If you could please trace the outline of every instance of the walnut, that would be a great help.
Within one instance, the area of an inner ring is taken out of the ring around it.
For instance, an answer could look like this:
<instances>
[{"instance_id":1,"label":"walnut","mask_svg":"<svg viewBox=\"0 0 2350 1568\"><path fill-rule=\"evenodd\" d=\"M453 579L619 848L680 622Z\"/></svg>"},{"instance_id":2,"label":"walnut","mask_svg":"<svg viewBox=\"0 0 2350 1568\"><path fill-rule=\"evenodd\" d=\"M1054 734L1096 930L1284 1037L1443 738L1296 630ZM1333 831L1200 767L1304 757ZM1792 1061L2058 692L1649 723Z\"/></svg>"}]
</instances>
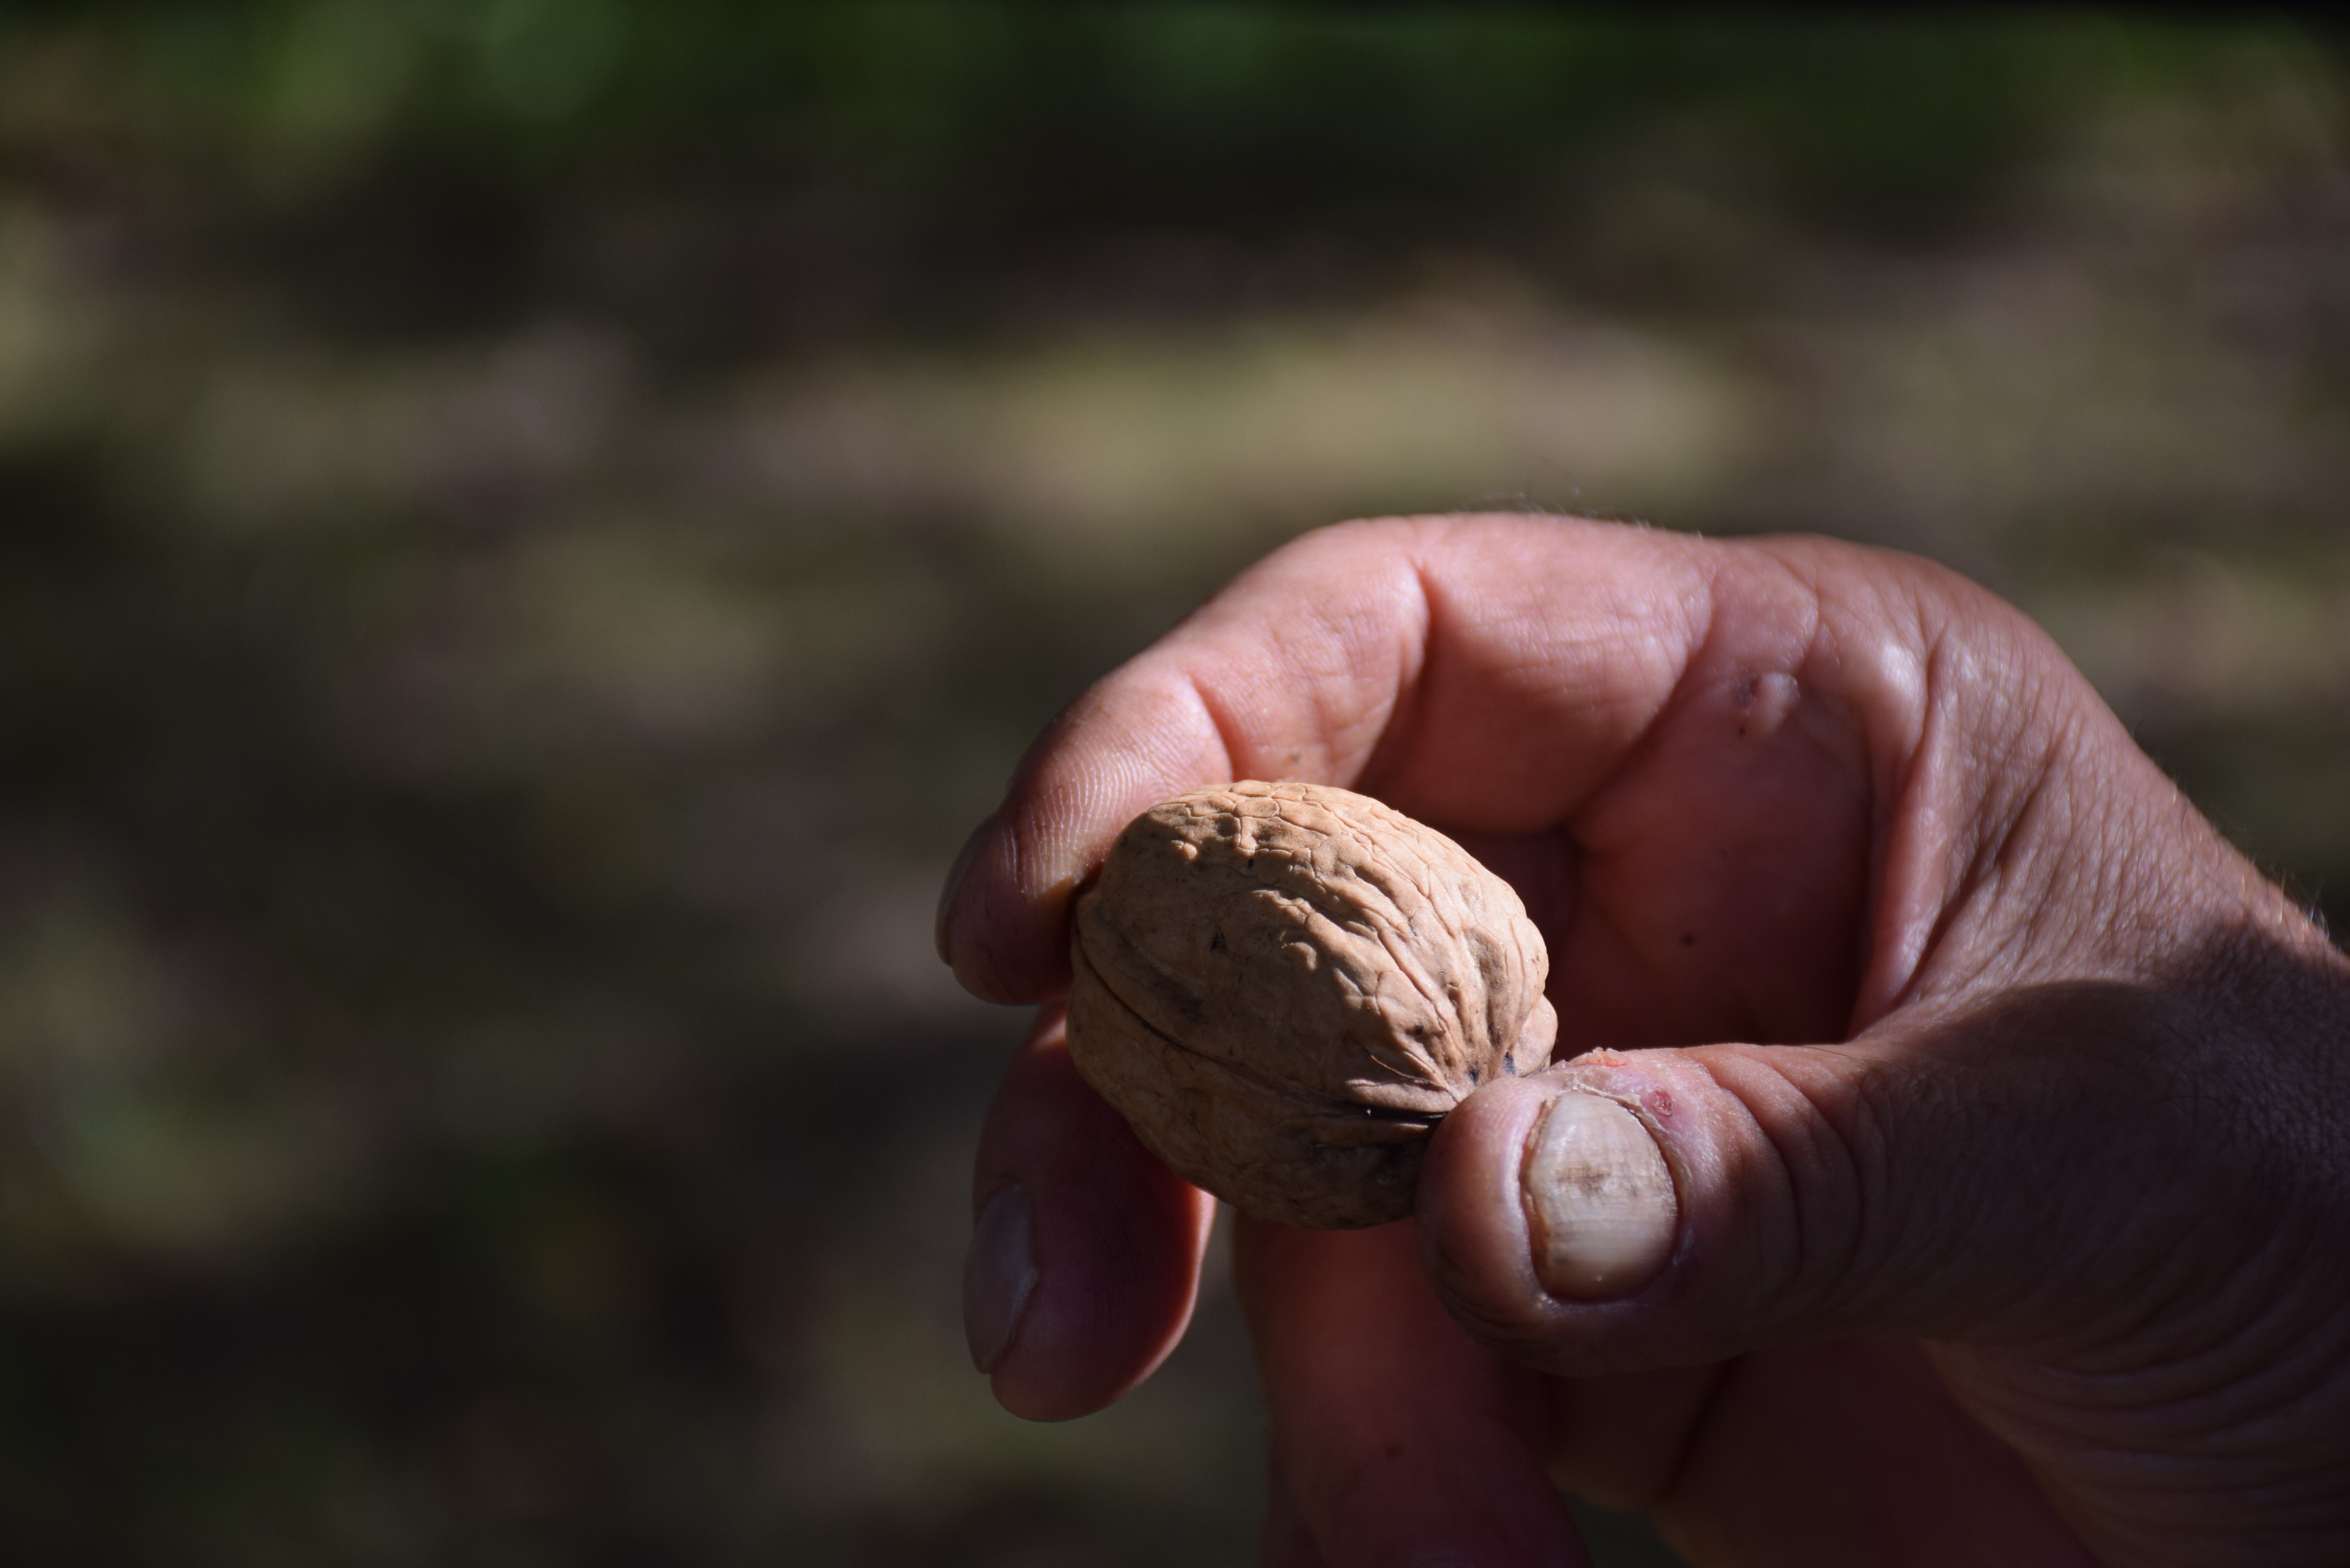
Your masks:
<instances>
[{"instance_id":1,"label":"walnut","mask_svg":"<svg viewBox=\"0 0 2350 1568\"><path fill-rule=\"evenodd\" d=\"M1513 890L1449 838L1370 798L1332 786L1246 782L1186 794L1156 806L1128 826L1075 909L1068 1035L1076 1067L1175 1171L1252 1215L1326 1230L1376 1224L1409 1214L1425 1141L1448 1110L1492 1075L1533 1072L1546 1064L1557 1026L1546 999L1547 949Z\"/></svg>"}]
</instances>

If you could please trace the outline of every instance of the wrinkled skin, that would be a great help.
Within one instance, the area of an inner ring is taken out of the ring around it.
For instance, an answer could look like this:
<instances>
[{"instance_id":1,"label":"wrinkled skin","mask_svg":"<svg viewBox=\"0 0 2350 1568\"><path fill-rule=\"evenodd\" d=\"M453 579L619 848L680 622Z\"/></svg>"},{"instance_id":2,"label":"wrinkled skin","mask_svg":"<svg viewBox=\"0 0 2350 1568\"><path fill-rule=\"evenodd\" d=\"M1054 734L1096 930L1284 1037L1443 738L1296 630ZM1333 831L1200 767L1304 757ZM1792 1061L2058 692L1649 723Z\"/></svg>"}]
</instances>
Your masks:
<instances>
[{"instance_id":1,"label":"wrinkled skin","mask_svg":"<svg viewBox=\"0 0 2350 1568\"><path fill-rule=\"evenodd\" d=\"M1066 900L1126 821L1155 801L1211 782L1285 775L1348 784L1450 831L1517 886L1550 944L1564 1067L1481 1089L1446 1121L1430 1149L1415 1221L1342 1234L1243 1223L1235 1260L1271 1407L1274 1490L1264 1556L1279 1566L1585 1562L1552 1480L1606 1504L1644 1507L1696 1564L2341 1564L2350 1549L2350 961L2193 812L2043 635L1990 595L1919 561L1808 539L1721 543L1547 518L1393 520L1322 531L1274 555L1076 703L1041 740L959 864L941 909L941 947L964 984L985 997L1050 1003L1066 985ZM1008 1409L1046 1419L1097 1409L1149 1375L1187 1321L1211 1205L1159 1167L1074 1076L1049 1004L992 1110L978 1164L980 1200L1016 1183L1034 1199L1036 1284L991 1374ZM1639 1106L1674 1170L1679 1245L1663 1272L1616 1302L1554 1301L1536 1283L1516 1181L1523 1138L1545 1096L1580 1080Z\"/></svg>"}]
</instances>

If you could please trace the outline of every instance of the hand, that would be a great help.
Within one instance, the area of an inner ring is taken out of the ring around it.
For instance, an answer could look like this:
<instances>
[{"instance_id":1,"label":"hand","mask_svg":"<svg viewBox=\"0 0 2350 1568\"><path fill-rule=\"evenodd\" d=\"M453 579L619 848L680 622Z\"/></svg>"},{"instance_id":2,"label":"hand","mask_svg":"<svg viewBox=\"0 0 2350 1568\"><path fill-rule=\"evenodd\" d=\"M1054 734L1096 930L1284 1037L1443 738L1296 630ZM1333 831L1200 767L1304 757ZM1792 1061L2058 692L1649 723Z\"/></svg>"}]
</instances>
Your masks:
<instances>
[{"instance_id":1,"label":"hand","mask_svg":"<svg viewBox=\"0 0 2350 1568\"><path fill-rule=\"evenodd\" d=\"M1361 523L1310 535L1263 562L1056 721L963 854L941 908L940 947L967 987L999 1001L1050 1002L1065 987L1067 901L1128 819L1165 796L1241 777L1347 784L1447 829L1517 886L1551 945L1563 1066L1482 1089L1448 1117L1429 1152L1416 1221L1351 1233L1239 1225L1235 1262L1271 1407L1275 1490L1265 1554L1274 1564L1575 1563L1585 1560L1554 1486L1648 1511L1696 1564L2350 1563L2350 962L2193 811L2041 633L1988 594L1919 561L1809 539L1722 543L1557 519L1505 517ZM982 1142L967 1312L975 1354L1010 1410L1052 1419L1099 1408L1149 1375L1187 1321L1212 1206L1156 1163L1073 1073L1050 1006L1001 1089ZM1613 1276L1586 1268L1604 1237L1575 1205L1608 1150L1669 1172L1625 1199L1663 1245ZM1527 1141L1557 1096L1603 1155Z\"/></svg>"}]
</instances>

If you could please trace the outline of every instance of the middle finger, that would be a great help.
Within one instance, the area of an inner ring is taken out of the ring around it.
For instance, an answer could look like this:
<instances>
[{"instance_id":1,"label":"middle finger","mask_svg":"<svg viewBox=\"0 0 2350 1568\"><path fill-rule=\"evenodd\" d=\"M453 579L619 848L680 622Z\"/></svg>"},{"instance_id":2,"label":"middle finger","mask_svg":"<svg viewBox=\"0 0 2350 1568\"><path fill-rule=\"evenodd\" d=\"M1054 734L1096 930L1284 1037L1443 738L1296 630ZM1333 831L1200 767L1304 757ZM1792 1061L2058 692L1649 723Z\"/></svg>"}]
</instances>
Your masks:
<instances>
[{"instance_id":1,"label":"middle finger","mask_svg":"<svg viewBox=\"0 0 2350 1568\"><path fill-rule=\"evenodd\" d=\"M1329 1568L1374 1568L1458 1561L1506 1568L1588 1568L1588 1559L1544 1462L1549 1422L1542 1376L1504 1362L1467 1335L1440 1304L1421 1271L1412 1220L1356 1231L1308 1231L1242 1218L1234 1229L1236 1282L1249 1317L1270 1411L1274 1472L1285 1479L1288 1498Z\"/></svg>"}]
</instances>

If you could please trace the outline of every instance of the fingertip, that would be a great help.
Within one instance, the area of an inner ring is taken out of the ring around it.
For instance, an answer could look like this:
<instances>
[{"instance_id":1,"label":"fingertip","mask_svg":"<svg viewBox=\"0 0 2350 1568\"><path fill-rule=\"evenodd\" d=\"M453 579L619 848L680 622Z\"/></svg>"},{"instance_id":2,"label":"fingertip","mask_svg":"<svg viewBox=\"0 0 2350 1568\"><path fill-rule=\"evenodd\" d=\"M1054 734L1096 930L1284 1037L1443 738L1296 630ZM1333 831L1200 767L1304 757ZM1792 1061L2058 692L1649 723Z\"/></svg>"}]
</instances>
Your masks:
<instances>
[{"instance_id":1,"label":"fingertip","mask_svg":"<svg viewBox=\"0 0 2350 1568\"><path fill-rule=\"evenodd\" d=\"M1194 1309L1201 1257L1213 1212L1212 1199L1167 1175L1151 1194L1106 1192L1072 1201L1070 1193L1039 1204L1036 1282L1015 1334L997 1355L989 1373L993 1396L1008 1412L1035 1421L1060 1421L1088 1415L1115 1403L1149 1378L1180 1340Z\"/></svg>"},{"instance_id":2,"label":"fingertip","mask_svg":"<svg viewBox=\"0 0 2350 1568\"><path fill-rule=\"evenodd\" d=\"M951 967L955 963L953 933L960 894L971 867L989 836L997 828L998 814L991 814L966 839L951 863L944 879L934 918L934 946L940 959Z\"/></svg>"},{"instance_id":3,"label":"fingertip","mask_svg":"<svg viewBox=\"0 0 2350 1568\"><path fill-rule=\"evenodd\" d=\"M974 1234L966 1271L965 1322L974 1359L1007 1411L1034 1420L1061 1420L1087 1414L1110 1404L1144 1380L1180 1340L1191 1314L1213 1200L1171 1174L1144 1148L1125 1123L1074 1071L1057 1009L1050 1009L1008 1071L983 1131L976 1171Z\"/></svg>"},{"instance_id":4,"label":"fingertip","mask_svg":"<svg viewBox=\"0 0 2350 1568\"><path fill-rule=\"evenodd\" d=\"M967 1252L963 1279L963 1316L967 1345L975 1368L992 1375L1017 1339L1040 1276L1035 1238L1035 1206L1024 1185L1015 1180L1003 1184L981 1204Z\"/></svg>"},{"instance_id":5,"label":"fingertip","mask_svg":"<svg viewBox=\"0 0 2350 1568\"><path fill-rule=\"evenodd\" d=\"M985 1000L1005 1003L1034 1003L1061 992L1068 981L1066 927L1069 888L1066 881L1031 892L1022 889L1015 870L1021 857L1005 811L1001 809L981 825L958 856L944 885L933 929L938 952L965 989Z\"/></svg>"},{"instance_id":6,"label":"fingertip","mask_svg":"<svg viewBox=\"0 0 2350 1568\"><path fill-rule=\"evenodd\" d=\"M1648 1124L1623 1099L1638 1090L1626 1072L1583 1062L1487 1085L1448 1115L1430 1149L1418 1196L1423 1263L1440 1300L1467 1330L1503 1354L1555 1370L1588 1374L1641 1363L1644 1324L1659 1300L1651 1290L1672 1271L1682 1218L1674 1176Z\"/></svg>"},{"instance_id":7,"label":"fingertip","mask_svg":"<svg viewBox=\"0 0 2350 1568\"><path fill-rule=\"evenodd\" d=\"M1533 1326L1541 1317L1545 1295L1534 1270L1530 1222L1520 1195L1519 1174L1523 1151L1550 1100L1565 1087L1556 1078L1544 1075L1497 1079L1467 1098L1446 1116L1431 1142L1420 1175L1417 1210L1424 1264L1446 1303L1473 1330L1488 1334Z\"/></svg>"}]
</instances>

